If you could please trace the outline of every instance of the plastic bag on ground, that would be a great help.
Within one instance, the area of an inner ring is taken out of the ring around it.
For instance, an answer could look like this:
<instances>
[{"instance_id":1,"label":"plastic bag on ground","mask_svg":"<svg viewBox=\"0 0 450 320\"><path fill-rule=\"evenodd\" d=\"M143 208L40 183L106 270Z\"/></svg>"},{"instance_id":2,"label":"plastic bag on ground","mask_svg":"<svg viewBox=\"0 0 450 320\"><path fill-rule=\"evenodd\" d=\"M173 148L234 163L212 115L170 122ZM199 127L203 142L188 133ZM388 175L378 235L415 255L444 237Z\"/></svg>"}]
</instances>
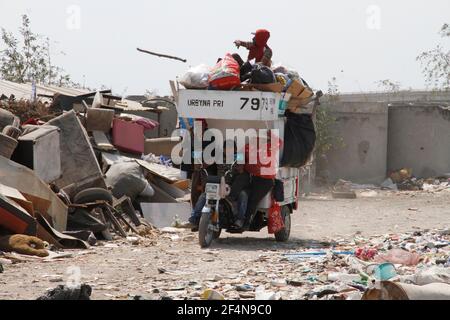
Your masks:
<instances>
[{"instance_id":1,"label":"plastic bag on ground","mask_svg":"<svg viewBox=\"0 0 450 320\"><path fill-rule=\"evenodd\" d=\"M197 66L190 68L181 78L179 82L187 89L204 89L208 87L208 80L210 71L210 67L205 64L201 64Z\"/></svg>"},{"instance_id":2,"label":"plastic bag on ground","mask_svg":"<svg viewBox=\"0 0 450 320\"><path fill-rule=\"evenodd\" d=\"M392 249L386 253L377 255L374 259L375 262L381 263L385 262L389 262L393 264L400 264L408 266L413 266L417 265L420 261L421 257L418 254L409 252L402 249Z\"/></svg>"},{"instance_id":3,"label":"plastic bag on ground","mask_svg":"<svg viewBox=\"0 0 450 320\"><path fill-rule=\"evenodd\" d=\"M430 268L421 270L414 276L414 281L416 285L426 285L432 283L445 283L450 285L450 268L446 267L437 267L435 266Z\"/></svg>"}]
</instances>

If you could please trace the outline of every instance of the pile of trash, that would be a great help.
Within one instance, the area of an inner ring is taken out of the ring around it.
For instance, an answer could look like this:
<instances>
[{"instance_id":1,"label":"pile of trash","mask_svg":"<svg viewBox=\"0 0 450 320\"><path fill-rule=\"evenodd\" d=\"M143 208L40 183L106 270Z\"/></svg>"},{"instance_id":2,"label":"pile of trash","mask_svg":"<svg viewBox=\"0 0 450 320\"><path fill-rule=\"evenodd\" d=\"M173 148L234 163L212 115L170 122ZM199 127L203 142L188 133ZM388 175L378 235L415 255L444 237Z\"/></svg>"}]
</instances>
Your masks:
<instances>
[{"instance_id":1,"label":"pile of trash","mask_svg":"<svg viewBox=\"0 0 450 320\"><path fill-rule=\"evenodd\" d=\"M390 234L368 238L356 237L352 241L338 240L326 246L319 246L301 251L289 252L281 255L263 254L253 263L253 267L243 270L236 281L218 277L214 281L215 285L203 293L200 298L213 300L228 299L286 300L367 300L450 299L450 229L399 234ZM268 267L260 268L261 261Z\"/></svg>"},{"instance_id":2,"label":"pile of trash","mask_svg":"<svg viewBox=\"0 0 450 320\"><path fill-rule=\"evenodd\" d=\"M377 194L376 190L405 191L422 191L431 193L435 193L443 191L450 191L450 173L435 177L429 178L417 178L412 175L412 169L402 169L391 173L385 181L379 185L369 184L357 184L341 179L332 187L332 196L336 199L355 199L359 196L367 197L376 196Z\"/></svg>"},{"instance_id":3,"label":"pile of trash","mask_svg":"<svg viewBox=\"0 0 450 320\"><path fill-rule=\"evenodd\" d=\"M280 64L273 66L262 63L256 63L244 62L239 55L227 53L223 59L219 59L217 64L213 67L203 64L190 68L184 75L179 78L179 83L187 89L194 90L228 90L251 91L261 91L291 94L288 104L287 109L292 112L296 112L300 109L305 109L312 100L314 93L305 80L300 77L299 73Z\"/></svg>"},{"instance_id":4,"label":"pile of trash","mask_svg":"<svg viewBox=\"0 0 450 320\"><path fill-rule=\"evenodd\" d=\"M450 173L435 177L429 178L420 178L414 177L412 169L408 168L404 168L399 170L391 172L388 177L381 185L381 187L392 190L405 191L441 191L445 189L450 188Z\"/></svg>"},{"instance_id":5,"label":"pile of trash","mask_svg":"<svg viewBox=\"0 0 450 320\"><path fill-rule=\"evenodd\" d=\"M0 111L0 251L3 259L13 259L22 255L46 258L64 249L86 249L100 241L109 241L121 238L127 239L154 238L159 236L158 228L143 215L151 216L159 205L179 205L189 214L188 206L189 182L181 177L180 170L173 168L169 157L173 146L179 142L175 139L147 139L144 132L158 129L159 123L151 119L127 113L123 102L111 103L98 92L92 94L92 102L89 106L84 99L78 108L74 105L72 110L55 113L45 103L9 100L2 101ZM145 204L153 206L146 209ZM151 109L142 107L147 112Z\"/></svg>"}]
</instances>

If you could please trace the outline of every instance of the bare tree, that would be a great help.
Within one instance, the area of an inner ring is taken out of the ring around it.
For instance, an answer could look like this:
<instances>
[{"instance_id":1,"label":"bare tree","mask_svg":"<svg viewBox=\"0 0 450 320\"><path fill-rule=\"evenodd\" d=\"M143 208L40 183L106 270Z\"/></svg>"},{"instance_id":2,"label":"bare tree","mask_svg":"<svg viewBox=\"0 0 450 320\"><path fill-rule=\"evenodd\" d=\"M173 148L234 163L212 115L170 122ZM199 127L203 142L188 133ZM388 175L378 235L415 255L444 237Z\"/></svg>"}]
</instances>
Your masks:
<instances>
[{"instance_id":1,"label":"bare tree","mask_svg":"<svg viewBox=\"0 0 450 320\"><path fill-rule=\"evenodd\" d=\"M384 79L386 80L380 80L376 82L375 82L380 89L384 91L391 92L396 92L400 91L400 83L398 82L394 82L388 79Z\"/></svg>"},{"instance_id":2,"label":"bare tree","mask_svg":"<svg viewBox=\"0 0 450 320\"><path fill-rule=\"evenodd\" d=\"M444 47L440 44L438 44L437 47L429 51L422 52L416 59L421 63L423 69L422 71L426 79L427 84L435 89L439 89L450 90L450 50L445 51ZM446 23L441 27L440 33L441 37L445 38L450 38L450 26Z\"/></svg>"},{"instance_id":3,"label":"bare tree","mask_svg":"<svg viewBox=\"0 0 450 320\"><path fill-rule=\"evenodd\" d=\"M32 32L30 24L30 20L27 15L22 15L22 25L19 29L19 33L22 38L20 42L14 35L3 28L1 30L1 40L0 44L5 47L0 53L0 76L6 80L22 83L35 81L39 83L62 86L74 86L78 85L70 80L70 76L66 74L62 68L51 64L50 39L47 37L43 37Z\"/></svg>"}]
</instances>

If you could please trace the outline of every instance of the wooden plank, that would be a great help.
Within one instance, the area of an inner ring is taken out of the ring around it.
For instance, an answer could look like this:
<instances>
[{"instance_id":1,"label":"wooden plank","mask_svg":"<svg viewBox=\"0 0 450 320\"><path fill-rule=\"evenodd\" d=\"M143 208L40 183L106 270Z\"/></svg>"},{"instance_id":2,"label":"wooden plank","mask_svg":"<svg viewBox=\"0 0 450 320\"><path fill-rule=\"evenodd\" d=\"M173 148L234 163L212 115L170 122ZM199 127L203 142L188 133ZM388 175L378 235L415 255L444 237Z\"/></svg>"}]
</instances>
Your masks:
<instances>
[{"instance_id":1,"label":"wooden plank","mask_svg":"<svg viewBox=\"0 0 450 320\"><path fill-rule=\"evenodd\" d=\"M31 195L26 193L22 193L26 200L32 203L33 205L33 213L36 218L35 212L39 212L46 220L50 222L53 227L53 220L51 216L49 215L48 211L52 203L50 200L45 199Z\"/></svg>"},{"instance_id":2,"label":"wooden plank","mask_svg":"<svg viewBox=\"0 0 450 320\"><path fill-rule=\"evenodd\" d=\"M105 208L104 213L105 211L106 215L110 220L115 228L119 233L122 236L126 238L127 237L127 233L125 232L119 222L116 218L113 213L108 206L103 207Z\"/></svg>"},{"instance_id":3,"label":"wooden plank","mask_svg":"<svg viewBox=\"0 0 450 320\"><path fill-rule=\"evenodd\" d=\"M159 187L155 185L152 185L152 186L155 191L155 195L149 199L152 201L150 202L161 203L177 203L177 200Z\"/></svg>"},{"instance_id":4,"label":"wooden plank","mask_svg":"<svg viewBox=\"0 0 450 320\"><path fill-rule=\"evenodd\" d=\"M181 171L178 169L170 167L166 167L166 166L153 163L151 163L141 160L136 160L137 163L142 167L147 170L151 173L167 181L172 184L180 180L182 180L181 177Z\"/></svg>"},{"instance_id":5,"label":"wooden plank","mask_svg":"<svg viewBox=\"0 0 450 320\"><path fill-rule=\"evenodd\" d=\"M1 194L10 198L12 197L13 198L17 199L26 200L26 199L20 192L20 191L14 188L9 187L0 183L0 194Z\"/></svg>"},{"instance_id":6,"label":"wooden plank","mask_svg":"<svg viewBox=\"0 0 450 320\"><path fill-rule=\"evenodd\" d=\"M125 196L124 196L116 202L115 201L113 207L120 207L124 213L128 215L133 223L137 226L141 226L141 222L138 217L129 197Z\"/></svg>"},{"instance_id":7,"label":"wooden plank","mask_svg":"<svg viewBox=\"0 0 450 320\"><path fill-rule=\"evenodd\" d=\"M107 205L111 211L111 212L115 213L116 217L123 221L134 233L139 234L139 231L134 227L124 218L122 214L115 209L115 208L108 204Z\"/></svg>"},{"instance_id":8,"label":"wooden plank","mask_svg":"<svg viewBox=\"0 0 450 320\"><path fill-rule=\"evenodd\" d=\"M180 189L172 184L165 182L165 180L155 177L156 178L152 181L159 187L171 196L176 199L186 197L184 196L188 193L185 191Z\"/></svg>"},{"instance_id":9,"label":"wooden plank","mask_svg":"<svg viewBox=\"0 0 450 320\"><path fill-rule=\"evenodd\" d=\"M104 132L98 131L93 131L93 135L97 148L103 151L113 151L117 149L110 143Z\"/></svg>"},{"instance_id":10,"label":"wooden plank","mask_svg":"<svg viewBox=\"0 0 450 320\"><path fill-rule=\"evenodd\" d=\"M190 187L190 180L182 180L175 182L173 185L178 188L182 190L188 190Z\"/></svg>"}]
</instances>

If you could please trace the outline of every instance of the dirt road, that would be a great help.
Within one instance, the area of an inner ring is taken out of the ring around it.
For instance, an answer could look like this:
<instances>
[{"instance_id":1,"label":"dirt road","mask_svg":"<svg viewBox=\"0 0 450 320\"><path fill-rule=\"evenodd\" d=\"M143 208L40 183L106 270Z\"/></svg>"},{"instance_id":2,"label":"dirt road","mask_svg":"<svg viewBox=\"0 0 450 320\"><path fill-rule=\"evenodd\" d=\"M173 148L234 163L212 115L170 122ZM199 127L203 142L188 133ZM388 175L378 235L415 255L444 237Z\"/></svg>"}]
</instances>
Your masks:
<instances>
[{"instance_id":1,"label":"dirt road","mask_svg":"<svg viewBox=\"0 0 450 320\"><path fill-rule=\"evenodd\" d=\"M352 240L354 236L365 237L382 234L450 227L450 193L448 189L437 193L415 192L400 193L379 191L360 194L356 200L336 200L327 195L314 195L302 200L299 212L294 213L292 225L292 240L285 244L276 243L273 238L265 232L240 236L224 234L209 250L201 250L198 245L196 235L184 230L175 234L165 234L159 237L155 245L133 245L122 240L111 243L104 243L89 250L72 251L73 257L50 262L30 262L4 266L6 270L0 276L0 299L35 299L49 289L73 280L79 269L81 282L93 286L92 299L129 299L137 295L154 298L166 295L175 298L197 299L206 288L215 288L229 298L255 298L254 290L240 291L235 286L247 282L254 288L260 286L278 293L285 299L301 299L310 286L286 286L283 281L303 276L309 272L300 264L296 264L283 259L282 253L329 245L330 241L342 239Z\"/></svg>"}]
</instances>

